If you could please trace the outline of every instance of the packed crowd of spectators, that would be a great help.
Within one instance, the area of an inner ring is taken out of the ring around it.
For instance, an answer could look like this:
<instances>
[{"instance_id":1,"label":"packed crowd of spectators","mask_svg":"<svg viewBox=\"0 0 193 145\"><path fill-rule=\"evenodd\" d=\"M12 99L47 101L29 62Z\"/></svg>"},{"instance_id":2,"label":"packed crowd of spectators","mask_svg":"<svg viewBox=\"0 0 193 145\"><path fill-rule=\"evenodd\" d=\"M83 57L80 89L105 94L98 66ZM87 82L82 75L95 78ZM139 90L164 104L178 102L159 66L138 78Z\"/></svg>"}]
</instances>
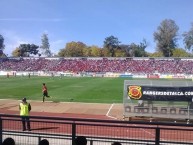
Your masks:
<instances>
[{"instance_id":1,"label":"packed crowd of spectators","mask_svg":"<svg viewBox=\"0 0 193 145\"><path fill-rule=\"evenodd\" d=\"M114 58L116 59L110 58L75 58L58 58L54 59L42 58L27 58L29 59L19 58L15 59L11 58L6 58L8 59L0 60L0 70L4 70L4 71L8 70L15 71L43 71L72 72L109 72L122 73L126 72L136 74L151 74L156 72L164 74L192 74L193 72L193 59L152 59L148 58L140 59Z\"/></svg>"}]
</instances>

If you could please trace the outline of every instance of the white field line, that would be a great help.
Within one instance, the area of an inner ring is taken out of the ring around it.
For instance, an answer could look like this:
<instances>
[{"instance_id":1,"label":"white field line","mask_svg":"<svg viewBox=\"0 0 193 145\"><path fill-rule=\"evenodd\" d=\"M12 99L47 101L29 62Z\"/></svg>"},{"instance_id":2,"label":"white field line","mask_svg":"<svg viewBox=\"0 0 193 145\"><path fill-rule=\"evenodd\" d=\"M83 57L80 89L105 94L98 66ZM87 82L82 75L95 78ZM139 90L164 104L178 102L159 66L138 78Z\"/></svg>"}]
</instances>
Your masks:
<instances>
[{"instance_id":1,"label":"white field line","mask_svg":"<svg viewBox=\"0 0 193 145\"><path fill-rule=\"evenodd\" d=\"M112 104L111 105L107 113L106 112L106 116L110 118L117 119L117 118L109 115L110 111L111 111L115 104L114 103ZM140 130L141 130L147 133L148 134L152 135L150 136L154 136L156 135L146 130L141 128ZM134 126L137 126L135 123Z\"/></svg>"},{"instance_id":2,"label":"white field line","mask_svg":"<svg viewBox=\"0 0 193 145\"><path fill-rule=\"evenodd\" d=\"M114 105L114 103L112 104L111 105L109 109L106 114L106 116L110 118L117 119L117 118L109 115L109 114L112 109Z\"/></svg>"}]
</instances>

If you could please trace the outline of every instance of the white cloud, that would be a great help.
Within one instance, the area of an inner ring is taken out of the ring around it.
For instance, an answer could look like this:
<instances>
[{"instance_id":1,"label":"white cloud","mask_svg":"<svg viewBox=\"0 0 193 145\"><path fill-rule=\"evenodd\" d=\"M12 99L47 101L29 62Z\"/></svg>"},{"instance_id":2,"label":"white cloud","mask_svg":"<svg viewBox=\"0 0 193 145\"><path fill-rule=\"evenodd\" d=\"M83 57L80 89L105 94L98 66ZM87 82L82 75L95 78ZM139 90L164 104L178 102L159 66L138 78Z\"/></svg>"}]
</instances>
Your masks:
<instances>
[{"instance_id":1,"label":"white cloud","mask_svg":"<svg viewBox=\"0 0 193 145\"><path fill-rule=\"evenodd\" d=\"M56 18L44 19L46 18L0 18L0 21L34 21L39 22L37 21L42 22L44 21L49 22L57 22L64 21L64 19Z\"/></svg>"},{"instance_id":2,"label":"white cloud","mask_svg":"<svg viewBox=\"0 0 193 145\"><path fill-rule=\"evenodd\" d=\"M4 53L8 55L9 56L11 56L12 51L21 44L24 43L29 43L31 40L28 38L24 38L18 35L16 32L8 30L3 30L2 29L1 34L4 38L4 42L5 48Z\"/></svg>"},{"instance_id":3,"label":"white cloud","mask_svg":"<svg viewBox=\"0 0 193 145\"><path fill-rule=\"evenodd\" d=\"M1 34L4 38L5 49L4 52L6 54L9 56L12 56L12 54L11 54L15 48L19 46L21 44L32 43L38 45L39 45L41 40L39 38L39 41L37 42L34 42L35 39L31 38L28 38L23 36L17 32L8 30L0 30ZM52 53L57 54L58 54L59 50L64 48L66 43L66 40L58 39L57 40L51 41L50 42L50 49ZM45 32L49 32L47 31L45 30Z\"/></svg>"},{"instance_id":4,"label":"white cloud","mask_svg":"<svg viewBox=\"0 0 193 145\"><path fill-rule=\"evenodd\" d=\"M58 40L57 40L50 42L50 48L52 53L56 54L60 51L59 50L64 48L65 46L65 42L66 44L65 40L60 39Z\"/></svg>"}]
</instances>

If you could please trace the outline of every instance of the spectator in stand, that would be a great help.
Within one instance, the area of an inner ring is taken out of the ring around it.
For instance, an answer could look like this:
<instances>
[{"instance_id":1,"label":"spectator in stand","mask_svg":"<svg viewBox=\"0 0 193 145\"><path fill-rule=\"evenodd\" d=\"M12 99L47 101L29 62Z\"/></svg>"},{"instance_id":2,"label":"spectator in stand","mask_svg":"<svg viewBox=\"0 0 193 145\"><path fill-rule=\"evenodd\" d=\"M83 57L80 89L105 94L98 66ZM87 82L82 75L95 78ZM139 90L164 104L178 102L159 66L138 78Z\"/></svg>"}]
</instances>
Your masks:
<instances>
[{"instance_id":1,"label":"spectator in stand","mask_svg":"<svg viewBox=\"0 0 193 145\"><path fill-rule=\"evenodd\" d=\"M49 141L46 139L44 139L40 141L39 144L40 145L49 145Z\"/></svg>"},{"instance_id":2,"label":"spectator in stand","mask_svg":"<svg viewBox=\"0 0 193 145\"><path fill-rule=\"evenodd\" d=\"M113 142L112 145L121 145L121 143L119 142Z\"/></svg>"},{"instance_id":3,"label":"spectator in stand","mask_svg":"<svg viewBox=\"0 0 193 145\"><path fill-rule=\"evenodd\" d=\"M76 137L75 141L75 145L87 145L87 140L85 136L79 136L77 137Z\"/></svg>"},{"instance_id":4,"label":"spectator in stand","mask_svg":"<svg viewBox=\"0 0 193 145\"><path fill-rule=\"evenodd\" d=\"M9 137L10 138L6 138L3 142L2 145L15 145L15 143L14 139L13 139Z\"/></svg>"},{"instance_id":5,"label":"spectator in stand","mask_svg":"<svg viewBox=\"0 0 193 145\"><path fill-rule=\"evenodd\" d=\"M101 58L89 58L85 59L81 58L75 58L71 57L73 58L64 59L54 58L56 59L42 58L7 58L6 60L0 61L0 71L8 71L6 70L13 71L45 71L45 70L53 72L71 72L75 73L84 72L95 72L99 73L104 72L124 73L126 72L136 74L154 74L155 72L163 74L192 74L193 72L193 59L185 60L187 59L169 59L165 58L161 59L136 58Z\"/></svg>"}]
</instances>

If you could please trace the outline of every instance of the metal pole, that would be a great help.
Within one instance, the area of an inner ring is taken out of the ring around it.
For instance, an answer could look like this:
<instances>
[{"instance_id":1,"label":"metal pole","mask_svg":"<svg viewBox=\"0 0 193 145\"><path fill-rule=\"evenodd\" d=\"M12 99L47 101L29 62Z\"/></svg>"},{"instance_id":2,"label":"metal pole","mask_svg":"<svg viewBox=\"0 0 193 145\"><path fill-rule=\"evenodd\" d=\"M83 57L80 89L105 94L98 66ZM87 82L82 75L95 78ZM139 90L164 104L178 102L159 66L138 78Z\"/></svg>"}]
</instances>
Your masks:
<instances>
[{"instance_id":1,"label":"metal pole","mask_svg":"<svg viewBox=\"0 0 193 145\"><path fill-rule=\"evenodd\" d=\"M90 140L90 145L93 145L93 140Z\"/></svg>"},{"instance_id":2,"label":"metal pole","mask_svg":"<svg viewBox=\"0 0 193 145\"><path fill-rule=\"evenodd\" d=\"M190 117L190 103L188 106L188 122L186 123L189 123Z\"/></svg>"},{"instance_id":3,"label":"metal pole","mask_svg":"<svg viewBox=\"0 0 193 145\"><path fill-rule=\"evenodd\" d=\"M76 124L74 123L72 123L72 145L75 145L75 141L76 133Z\"/></svg>"},{"instance_id":4,"label":"metal pole","mask_svg":"<svg viewBox=\"0 0 193 145\"><path fill-rule=\"evenodd\" d=\"M1 145L3 141L2 138L3 133L1 132L3 131L2 124L2 118L0 116L0 143Z\"/></svg>"},{"instance_id":5,"label":"metal pole","mask_svg":"<svg viewBox=\"0 0 193 145\"><path fill-rule=\"evenodd\" d=\"M39 134L38 139L38 145L41 140L41 136Z\"/></svg>"},{"instance_id":6,"label":"metal pole","mask_svg":"<svg viewBox=\"0 0 193 145\"><path fill-rule=\"evenodd\" d=\"M155 143L155 145L159 145L160 143L160 128L157 127L156 130Z\"/></svg>"}]
</instances>

